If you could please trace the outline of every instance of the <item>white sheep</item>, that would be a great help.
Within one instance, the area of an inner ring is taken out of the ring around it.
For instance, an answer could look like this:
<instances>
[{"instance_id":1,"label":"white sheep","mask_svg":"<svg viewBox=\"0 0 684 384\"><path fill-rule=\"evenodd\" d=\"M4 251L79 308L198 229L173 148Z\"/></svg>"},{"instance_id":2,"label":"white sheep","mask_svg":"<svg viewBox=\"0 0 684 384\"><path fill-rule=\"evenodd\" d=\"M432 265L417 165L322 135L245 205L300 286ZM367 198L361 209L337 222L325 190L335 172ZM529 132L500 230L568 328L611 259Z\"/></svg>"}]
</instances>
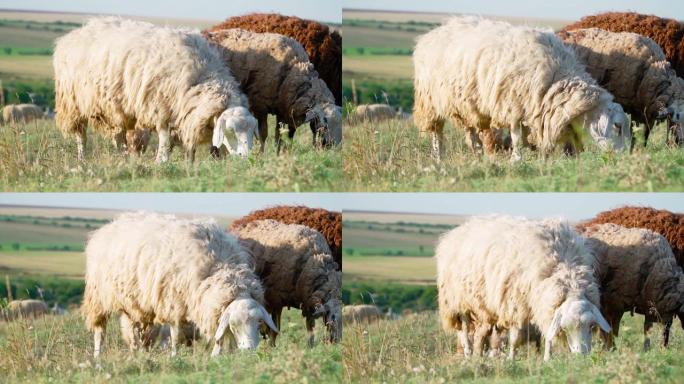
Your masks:
<instances>
[{"instance_id":1,"label":"white sheep","mask_svg":"<svg viewBox=\"0 0 684 384\"><path fill-rule=\"evenodd\" d=\"M669 119L674 123L671 130L677 143L684 143L683 131L684 123L684 82L671 67L662 50L651 38L634 33L625 32L617 33L595 28L561 32L557 35L575 50L578 60L584 64L588 73L608 91L614 95L615 101L621 104L634 121L645 125L644 137L646 144L651 129L658 120Z\"/></svg>"},{"instance_id":2,"label":"white sheep","mask_svg":"<svg viewBox=\"0 0 684 384\"><path fill-rule=\"evenodd\" d=\"M274 220L257 220L232 229L239 238L241 244L254 258L256 272L262 280L265 290L264 294L266 307L278 326L280 320L282 308L287 307L300 308L306 320L306 325L309 336L309 345L313 345L314 340L313 329L316 318L321 317L326 325L329 342L338 342L341 338L342 329L341 308L341 273L331 254L325 238L321 233L306 226L295 224L284 224ZM275 344L276 333L269 333L271 344Z\"/></svg>"},{"instance_id":3,"label":"white sheep","mask_svg":"<svg viewBox=\"0 0 684 384\"><path fill-rule=\"evenodd\" d=\"M360 104L353 110L353 120L357 122L379 122L397 117L404 117L393 107L386 104Z\"/></svg>"},{"instance_id":4,"label":"white sheep","mask_svg":"<svg viewBox=\"0 0 684 384\"><path fill-rule=\"evenodd\" d=\"M601 224L587 227L582 235L587 237L586 242L592 249L595 255L595 272L602 287L601 300L601 310L612 329L611 333L606 332L602 333L606 348L611 348L618 333L623 313L632 311L645 315L644 328L644 351L650 347L649 331L654 322L662 322L665 326L663 342L666 347L674 315L684 315L684 274L678 265L668 242L663 236L650 230L641 228L627 228L614 224Z\"/></svg>"},{"instance_id":5,"label":"white sheep","mask_svg":"<svg viewBox=\"0 0 684 384\"><path fill-rule=\"evenodd\" d=\"M577 61L572 50L551 32L471 16L452 18L443 25L419 37L413 56L415 97L414 120L422 132L430 132L432 136L432 152L437 159L441 158L444 121L449 118L455 127L465 127L472 142L479 142L478 131L500 128L510 128L513 149L511 161L519 160L525 130L530 129L532 142L546 154L552 151L559 143L572 142L577 150L581 149L583 137L589 135L602 150L623 149L625 136L629 134L628 120L620 105L613 102L612 96L598 85Z\"/></svg>"},{"instance_id":6,"label":"white sheep","mask_svg":"<svg viewBox=\"0 0 684 384\"><path fill-rule=\"evenodd\" d=\"M48 306L43 300L29 299L22 300L16 300L10 301L7 308L4 312L4 318L9 321L19 319L35 319L44 316L51 312Z\"/></svg>"},{"instance_id":7,"label":"white sheep","mask_svg":"<svg viewBox=\"0 0 684 384\"><path fill-rule=\"evenodd\" d=\"M307 122L311 123L314 146L319 136L323 146L338 145L342 138L342 123L341 110L335 103L335 99L323 80L319 78L304 49L296 40L282 35L271 33L257 33L239 29L227 29L206 33L208 38L224 48L224 57L226 63L248 97L252 111L258 120L260 139L263 148L268 133L267 118L268 113L277 115L275 137L279 153L280 145L280 122L289 126L289 138L293 137L296 127Z\"/></svg>"},{"instance_id":8,"label":"white sheep","mask_svg":"<svg viewBox=\"0 0 684 384\"><path fill-rule=\"evenodd\" d=\"M40 107L34 104L16 104L14 105L6 105L2 111L2 119L6 124L15 123L27 123L44 118L44 113Z\"/></svg>"},{"instance_id":9,"label":"white sheep","mask_svg":"<svg viewBox=\"0 0 684 384\"><path fill-rule=\"evenodd\" d=\"M108 17L91 19L83 26L57 39L53 59L55 78L57 124L64 134L76 134L78 158L83 160L86 140L86 124L90 124L112 136L137 128L155 129L159 136L157 162L167 162L171 145L170 139L172 132L184 148L188 158L193 159L196 147L200 144L211 140L216 118L226 111L237 120L230 120L236 133L243 138L252 137L256 129L256 121L248 112L249 104L229 70L223 63L219 50L208 42L196 31L159 27L143 22ZM240 153L245 153L250 149L243 147L248 140L238 140Z\"/></svg>"},{"instance_id":10,"label":"white sheep","mask_svg":"<svg viewBox=\"0 0 684 384\"><path fill-rule=\"evenodd\" d=\"M168 215L141 212L124 214L92 233L86 247L86 285L81 309L88 328L94 332L94 357L100 356L107 320L112 313L124 313L137 327L156 323L170 325L171 353L175 354L180 328L183 323L192 322L204 338L214 342L212 356L218 355L221 351L225 336L229 337L231 349L236 343L239 349L256 348L259 342L259 325L262 321L275 332L276 327L263 306L263 288L253 269L250 258L239 245L235 237L227 233L212 220L184 220Z\"/></svg>"},{"instance_id":11,"label":"white sheep","mask_svg":"<svg viewBox=\"0 0 684 384\"><path fill-rule=\"evenodd\" d=\"M516 347L520 341L520 330L531 324L542 330L545 336L544 360L550 359L554 340L559 333L565 334L571 353L590 353L592 328L595 324L609 333L610 327L598 309L600 303L599 288L592 271L593 259L582 238L566 223L556 220L534 221L506 216L475 217L441 237L436 249L439 313L444 330L456 330L466 355L482 353L484 340L494 327L509 332L509 358L514 358ZM469 335L473 337L472 350Z\"/></svg>"},{"instance_id":12,"label":"white sheep","mask_svg":"<svg viewBox=\"0 0 684 384\"><path fill-rule=\"evenodd\" d=\"M342 310L343 322L347 324L357 323L360 324L369 324L378 321L382 318L382 314L380 310L377 306L373 305L361 304L363 305L345 305Z\"/></svg>"}]
</instances>

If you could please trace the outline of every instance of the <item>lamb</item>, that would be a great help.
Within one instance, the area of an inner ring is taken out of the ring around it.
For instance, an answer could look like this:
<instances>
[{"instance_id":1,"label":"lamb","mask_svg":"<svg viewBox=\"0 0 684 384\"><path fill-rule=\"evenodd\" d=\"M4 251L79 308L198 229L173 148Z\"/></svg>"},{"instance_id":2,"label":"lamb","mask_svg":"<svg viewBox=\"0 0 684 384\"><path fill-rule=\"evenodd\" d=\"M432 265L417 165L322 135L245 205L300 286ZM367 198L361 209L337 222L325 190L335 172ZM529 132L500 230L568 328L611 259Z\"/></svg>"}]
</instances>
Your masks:
<instances>
[{"instance_id":1,"label":"lamb","mask_svg":"<svg viewBox=\"0 0 684 384\"><path fill-rule=\"evenodd\" d=\"M255 220L272 219L285 224L297 224L304 225L321 233L325 238L334 260L338 266L338 270L342 270L342 216L340 212L330 211L319 208L311 208L304 206L292 206L280 205L250 212L249 214L237 220L232 223L232 229L237 231L241 227Z\"/></svg>"},{"instance_id":2,"label":"lamb","mask_svg":"<svg viewBox=\"0 0 684 384\"><path fill-rule=\"evenodd\" d=\"M628 120L620 105L613 102L613 97L596 83L576 60L574 53L550 32L470 16L452 18L444 24L419 38L413 56L415 72L414 81L415 94L414 121L421 131L431 133L433 157L440 160L442 151L444 121L449 118L455 127L464 127L474 143L479 141L477 132L494 128L507 128L511 129L512 149L511 161L520 160L523 141L523 126L531 131L533 142L547 155L557 144L571 141L577 150L581 149L583 132L589 134L602 150L624 148L624 136L629 134Z\"/></svg>"},{"instance_id":3,"label":"lamb","mask_svg":"<svg viewBox=\"0 0 684 384\"><path fill-rule=\"evenodd\" d=\"M134 130L129 130L125 131L125 137L127 149L129 154L142 155L145 151L149 143L151 133L149 129L145 128L137 128Z\"/></svg>"},{"instance_id":4,"label":"lamb","mask_svg":"<svg viewBox=\"0 0 684 384\"><path fill-rule=\"evenodd\" d=\"M276 14L267 14L253 13L246 15L232 17L210 28L205 32L216 32L221 30L238 28L258 33L277 33L295 39L303 46L311 62L321 78L335 97L335 102L338 106L342 106L342 36L336 31L332 30L327 26L311 20L307 20L292 16L287 16Z\"/></svg>"},{"instance_id":5,"label":"lamb","mask_svg":"<svg viewBox=\"0 0 684 384\"><path fill-rule=\"evenodd\" d=\"M584 234L587 245L591 247L596 257L595 266L596 273L601 284L601 309L613 332L603 332L602 336L607 348L613 347L613 338L618 336L621 317L624 312L635 312L645 315L644 330L644 350L648 350L650 346L649 330L654 322L661 322L665 324L663 343L667 347L669 336L669 331L674 315L684 316L684 275L682 268L678 265L667 241L663 236L651 230L639 228L627 228L614 224L598 224L586 228Z\"/></svg>"},{"instance_id":6,"label":"lamb","mask_svg":"<svg viewBox=\"0 0 684 384\"><path fill-rule=\"evenodd\" d=\"M370 324L374 322L378 321L383 317L378 307L374 305L347 305L343 307L342 317L343 315L343 323L347 323Z\"/></svg>"},{"instance_id":7,"label":"lamb","mask_svg":"<svg viewBox=\"0 0 684 384\"><path fill-rule=\"evenodd\" d=\"M398 117L398 113L392 106L385 104L361 104L356 107L353 114L354 121L363 122L367 121L372 122L378 122L391 119Z\"/></svg>"},{"instance_id":8,"label":"lamb","mask_svg":"<svg viewBox=\"0 0 684 384\"><path fill-rule=\"evenodd\" d=\"M252 111L257 118L262 151L268 134L267 117L269 113L275 114L277 118L275 137L279 153L280 147L280 127L282 122L289 126L289 138L293 137L296 127L306 122L313 124L313 144L319 136L323 146L338 145L341 141L342 124L341 109L336 106L334 97L327 87L323 80L319 78L304 49L297 41L288 37L272 33L256 33L238 29L225 29L205 34L207 38L224 48L224 61L239 82L242 89L247 95Z\"/></svg>"},{"instance_id":9,"label":"lamb","mask_svg":"<svg viewBox=\"0 0 684 384\"><path fill-rule=\"evenodd\" d=\"M598 308L600 304L599 286L592 272L593 259L582 238L566 223L558 220L534 221L506 216L475 217L441 237L436 248L439 313L443 329L457 331L466 356L482 353L484 339L495 326L500 331L509 330L509 358L514 358L521 329L532 324L545 333L544 360L550 360L553 341L559 333L565 333L570 352L588 354L591 349L591 329L595 324L608 333L610 327ZM469 333L474 334L471 348Z\"/></svg>"},{"instance_id":10,"label":"lamb","mask_svg":"<svg viewBox=\"0 0 684 384\"><path fill-rule=\"evenodd\" d=\"M43 118L44 113L40 107L34 104L17 104L15 105L7 105L2 109L3 120L6 124L15 123L29 123L35 120L38 120Z\"/></svg>"},{"instance_id":11,"label":"lamb","mask_svg":"<svg viewBox=\"0 0 684 384\"><path fill-rule=\"evenodd\" d=\"M51 312L48 306L43 300L29 299L23 300L14 300L9 302L7 309L3 311L4 318L9 321L20 319L35 319L44 316Z\"/></svg>"},{"instance_id":12,"label":"lamb","mask_svg":"<svg viewBox=\"0 0 684 384\"><path fill-rule=\"evenodd\" d=\"M170 325L171 353L175 355L181 324L192 322L205 339L213 341L212 357L220 354L226 336L231 348L255 349L259 342L258 330L261 320L276 333L277 328L263 306L264 294L262 285L254 272L250 257L240 246L236 238L226 233L211 219L186 220L170 215L140 212L123 214L110 223L91 233L86 248L86 282L83 302L81 309L87 328L94 332L94 357L100 356L107 320L112 313L124 313L139 331L155 323Z\"/></svg>"},{"instance_id":13,"label":"lamb","mask_svg":"<svg viewBox=\"0 0 684 384\"><path fill-rule=\"evenodd\" d=\"M342 329L341 306L341 272L331 256L324 237L318 232L306 226L294 224L285 224L272 220L256 220L234 230L243 247L251 253L256 266L255 270L264 284L266 307L278 327L283 306L300 308L305 319L309 338L308 342L311 347L314 342L313 328L317 317L322 317L327 328L329 342L340 342ZM269 332L270 344L275 346L276 332Z\"/></svg>"},{"instance_id":14,"label":"lamb","mask_svg":"<svg viewBox=\"0 0 684 384\"><path fill-rule=\"evenodd\" d=\"M672 69L660 47L650 38L633 33L625 32L617 33L594 28L580 29L558 33L559 37L574 49L578 59L585 65L588 73L600 84L615 96L615 101L621 104L627 113L631 115L632 121L645 124L644 139L646 144L651 130L657 120L669 119L674 123L671 129L676 143L684 143L684 82ZM635 139L632 134L632 148Z\"/></svg>"},{"instance_id":15,"label":"lamb","mask_svg":"<svg viewBox=\"0 0 684 384\"><path fill-rule=\"evenodd\" d=\"M196 31L159 27L143 22L108 17L91 19L83 26L57 39L53 57L56 97L56 122L64 134L75 134L79 159L84 160L87 123L111 136L137 128L153 128L159 135L157 162L168 162L171 134L176 135L186 152L186 156L192 160L197 146L210 140L218 119L227 113L223 120L229 120L238 137L238 152L247 153L248 140L256 131L256 121L249 111L249 104L229 70L223 63L219 50L211 45Z\"/></svg>"},{"instance_id":16,"label":"lamb","mask_svg":"<svg viewBox=\"0 0 684 384\"><path fill-rule=\"evenodd\" d=\"M684 78L684 41L682 37L684 34L684 24L676 20L664 18L653 15L645 15L632 12L608 12L584 17L579 21L566 27L561 31L569 31L577 29L592 28L598 28L613 32L630 32L637 33L652 39L659 45L665 54L666 58L671 64L678 76Z\"/></svg>"}]
</instances>

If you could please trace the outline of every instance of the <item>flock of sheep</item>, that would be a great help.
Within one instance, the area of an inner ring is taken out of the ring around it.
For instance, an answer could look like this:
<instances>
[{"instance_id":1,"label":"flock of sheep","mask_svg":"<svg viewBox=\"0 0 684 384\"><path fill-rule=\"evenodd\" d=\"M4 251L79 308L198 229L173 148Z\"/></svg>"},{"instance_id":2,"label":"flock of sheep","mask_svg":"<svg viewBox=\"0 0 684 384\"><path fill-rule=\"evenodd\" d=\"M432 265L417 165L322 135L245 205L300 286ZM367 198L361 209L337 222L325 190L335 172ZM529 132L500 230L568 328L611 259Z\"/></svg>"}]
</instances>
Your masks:
<instances>
[{"instance_id":1,"label":"flock of sheep","mask_svg":"<svg viewBox=\"0 0 684 384\"><path fill-rule=\"evenodd\" d=\"M263 152L268 130L266 116L271 113L277 116L276 143L280 150L280 125L288 125L291 139L297 126L307 122L312 130L314 143L327 147L340 144L342 137L342 123L340 102L333 93L340 85L332 87L335 72L341 73L341 64L319 58L330 51L341 50L339 34L316 22L290 17L289 30L274 25L275 33L249 31L250 24L268 27L270 18L283 16L254 14L231 19L202 33L192 30L156 26L144 22L114 18L97 18L57 39L53 59L56 99L56 122L63 133L75 136L79 160L85 157L86 131L89 125L113 138L115 145L140 153L147 145L151 132L156 131L159 141L156 160L166 162L173 145L181 145L188 159L193 159L198 145L210 142L214 156L224 144L228 152L245 157L251 149L254 137L258 136ZM315 46L308 51L303 47L313 37L329 44ZM234 147L228 136L233 134L237 141ZM326 78L319 77L319 72L326 72Z\"/></svg>"},{"instance_id":2,"label":"flock of sheep","mask_svg":"<svg viewBox=\"0 0 684 384\"><path fill-rule=\"evenodd\" d=\"M258 211L234 223L227 232L212 219L187 220L170 215L141 212L124 214L90 234L86 247L86 284L81 311L88 329L94 332L94 357L100 356L107 322L111 315L119 314L122 337L131 350L151 347L157 342L170 346L171 353L175 355L180 341L190 344L201 337L213 346L212 355L217 356L224 348L255 349L264 335L273 347L280 328L281 311L284 307L299 308L306 321L309 346L314 344L313 330L316 319L321 318L327 330L327 341L334 343L341 341L342 324L341 311L341 268L331 251L335 237L341 238L341 231L335 234L331 243L322 233L331 233L341 229L341 214L320 209L282 206Z\"/></svg>"},{"instance_id":3,"label":"flock of sheep","mask_svg":"<svg viewBox=\"0 0 684 384\"><path fill-rule=\"evenodd\" d=\"M654 323L663 323L663 345L668 346L673 319L677 317L684 324L684 215L642 207L623 207L601 213L591 220L572 227L566 222L554 219L537 220L497 215L477 217L441 236L436 249L438 304L442 328L447 332L457 332L459 345L465 356L498 356L507 344L509 358L515 358L516 348L524 342L534 342L539 350L544 345L544 360L550 359L554 345L565 344L572 353L590 353L593 327L599 327L605 349L614 348L614 338L618 336L621 318L625 312L645 315L643 349L650 349L650 331ZM343 322L366 325L387 317L375 305L350 305L343 308Z\"/></svg>"},{"instance_id":4,"label":"flock of sheep","mask_svg":"<svg viewBox=\"0 0 684 384\"><path fill-rule=\"evenodd\" d=\"M496 355L502 350L503 335L508 334L509 359L514 357L516 348L525 340L544 340L544 359L548 360L560 335L564 335L567 346L572 353L590 353L593 327L600 328L605 348L612 348L619 329L621 317L626 312L644 314L644 350L650 347L649 332L654 322L664 323L663 342L667 347L673 317L684 319L684 276L681 259L672 251L681 252L682 216L647 208L627 207L600 215L596 219L573 228L566 222L548 219L536 221L506 216L476 217L442 236L436 249L439 312L442 326L446 331L456 331L465 355L483 355L488 344L490 355Z\"/></svg>"},{"instance_id":5,"label":"flock of sheep","mask_svg":"<svg viewBox=\"0 0 684 384\"><path fill-rule=\"evenodd\" d=\"M627 112L633 123L645 125L644 136L646 142L653 127L660 120L668 123L668 137L678 144L684 144L684 83L681 57L684 53L681 41L682 25L676 21L631 13L609 13L587 17L555 34L551 30L512 25L508 23L469 16L452 18L443 25L419 37L413 54L414 74L414 122L423 134L429 133L432 139L432 155L439 160L443 151L443 129L445 120L466 130L466 142L476 154L485 151L490 154L503 149L511 150L511 161L520 160L522 147L529 146L547 154L559 147L567 153L581 152L589 138L602 150L623 150L634 146L634 137ZM361 105L353 115L357 120L381 120L393 117L393 111L389 105Z\"/></svg>"}]
</instances>

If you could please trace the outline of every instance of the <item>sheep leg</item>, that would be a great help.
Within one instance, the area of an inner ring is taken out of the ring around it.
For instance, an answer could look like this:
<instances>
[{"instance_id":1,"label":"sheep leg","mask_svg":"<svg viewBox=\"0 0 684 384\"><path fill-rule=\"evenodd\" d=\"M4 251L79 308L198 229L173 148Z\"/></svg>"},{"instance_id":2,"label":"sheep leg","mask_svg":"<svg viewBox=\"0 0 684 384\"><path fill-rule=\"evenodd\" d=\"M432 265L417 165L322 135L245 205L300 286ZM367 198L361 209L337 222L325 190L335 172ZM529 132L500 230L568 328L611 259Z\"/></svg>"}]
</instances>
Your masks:
<instances>
[{"instance_id":1,"label":"sheep leg","mask_svg":"<svg viewBox=\"0 0 684 384\"><path fill-rule=\"evenodd\" d=\"M169 142L170 138L170 134L168 128L157 127L159 141L158 150L156 158L156 163L162 163L167 162L169 158L170 146Z\"/></svg>"},{"instance_id":2,"label":"sheep leg","mask_svg":"<svg viewBox=\"0 0 684 384\"><path fill-rule=\"evenodd\" d=\"M645 352L649 350L650 348L650 340L649 333L653 325L653 321L647 317L644 322L644 331L643 329L644 334L643 351Z\"/></svg>"},{"instance_id":3,"label":"sheep leg","mask_svg":"<svg viewBox=\"0 0 684 384\"><path fill-rule=\"evenodd\" d=\"M510 160L512 164L519 161L522 159L521 151L522 147L522 136L523 136L522 132L522 128L520 124L515 124L511 126L512 151Z\"/></svg>"},{"instance_id":4,"label":"sheep leg","mask_svg":"<svg viewBox=\"0 0 684 384\"><path fill-rule=\"evenodd\" d=\"M314 344L314 334L313 329L315 325L315 318L311 316L307 316L306 319L306 325L308 337L308 346L313 348Z\"/></svg>"},{"instance_id":5,"label":"sheep leg","mask_svg":"<svg viewBox=\"0 0 684 384\"><path fill-rule=\"evenodd\" d=\"M171 356L176 356L177 354L177 349L178 341L179 337L180 327L179 323L170 324L169 331L170 329ZM212 355L213 357L213 353L212 351Z\"/></svg>"},{"instance_id":6,"label":"sheep leg","mask_svg":"<svg viewBox=\"0 0 684 384\"><path fill-rule=\"evenodd\" d=\"M472 350L470 341L469 336L469 327L470 321L468 317L462 315L460 321L461 319L461 330L458 332L459 340L463 348L464 355L466 358L472 356Z\"/></svg>"},{"instance_id":7,"label":"sheep leg","mask_svg":"<svg viewBox=\"0 0 684 384\"><path fill-rule=\"evenodd\" d=\"M94 328L94 358L98 358L100 356L104 339L105 331L105 325L99 325Z\"/></svg>"},{"instance_id":8,"label":"sheep leg","mask_svg":"<svg viewBox=\"0 0 684 384\"><path fill-rule=\"evenodd\" d=\"M515 356L515 351L520 341L520 329L515 327L509 330L509 348L508 359L510 360L514 360Z\"/></svg>"},{"instance_id":9,"label":"sheep leg","mask_svg":"<svg viewBox=\"0 0 684 384\"><path fill-rule=\"evenodd\" d=\"M260 144L260 153L264 153L265 149L265 145L268 134L268 128L267 115L259 116L258 123L258 132ZM278 139L279 134L278 131L278 124L276 124L276 142Z\"/></svg>"},{"instance_id":10,"label":"sheep leg","mask_svg":"<svg viewBox=\"0 0 684 384\"><path fill-rule=\"evenodd\" d=\"M663 335L663 347L667 347L669 343L670 329L672 325L673 321L672 317L671 319L666 320L664 324Z\"/></svg>"},{"instance_id":11,"label":"sheep leg","mask_svg":"<svg viewBox=\"0 0 684 384\"><path fill-rule=\"evenodd\" d=\"M604 342L604 349L608 350L615 348L614 341L615 337L617 337L619 333L620 322L621 320L622 314L615 316L608 314L604 317L611 327L611 332L607 333L601 330L600 333L602 338Z\"/></svg>"},{"instance_id":12,"label":"sheep leg","mask_svg":"<svg viewBox=\"0 0 684 384\"><path fill-rule=\"evenodd\" d=\"M467 143L471 149L475 154L480 155L483 153L483 146L478 133L475 128L471 127L466 128L467 134L466 138Z\"/></svg>"},{"instance_id":13,"label":"sheep leg","mask_svg":"<svg viewBox=\"0 0 684 384\"><path fill-rule=\"evenodd\" d=\"M276 123L275 140L277 148L277 155L279 155L282 141L281 138L281 134L280 130L284 124L279 118L277 118Z\"/></svg>"},{"instance_id":14,"label":"sheep leg","mask_svg":"<svg viewBox=\"0 0 684 384\"><path fill-rule=\"evenodd\" d=\"M443 129L439 129L431 132L432 142L432 152L433 158L437 161L441 161L443 150L443 144L444 138Z\"/></svg>"},{"instance_id":15,"label":"sheep leg","mask_svg":"<svg viewBox=\"0 0 684 384\"><path fill-rule=\"evenodd\" d=\"M82 162L85 161L85 151L87 136L85 127L83 127L77 131L76 139L77 149L77 159Z\"/></svg>"},{"instance_id":16,"label":"sheep leg","mask_svg":"<svg viewBox=\"0 0 684 384\"><path fill-rule=\"evenodd\" d=\"M483 347L485 339L489 332L491 328L488 324L486 325L481 325L475 329L473 340L473 354L476 356L482 356L484 348Z\"/></svg>"},{"instance_id":17,"label":"sheep leg","mask_svg":"<svg viewBox=\"0 0 684 384\"><path fill-rule=\"evenodd\" d=\"M271 315L273 320L277 328L280 330L280 323L282 311L282 308L279 308L272 311ZM275 341L278 334L274 331L268 327L269 344L273 347L277 346L276 345Z\"/></svg>"},{"instance_id":18,"label":"sheep leg","mask_svg":"<svg viewBox=\"0 0 684 384\"><path fill-rule=\"evenodd\" d=\"M489 339L490 348L489 353L489 357L493 358L499 356L501 349L501 343L502 341L500 331L495 328L497 327L492 327L491 333Z\"/></svg>"}]
</instances>

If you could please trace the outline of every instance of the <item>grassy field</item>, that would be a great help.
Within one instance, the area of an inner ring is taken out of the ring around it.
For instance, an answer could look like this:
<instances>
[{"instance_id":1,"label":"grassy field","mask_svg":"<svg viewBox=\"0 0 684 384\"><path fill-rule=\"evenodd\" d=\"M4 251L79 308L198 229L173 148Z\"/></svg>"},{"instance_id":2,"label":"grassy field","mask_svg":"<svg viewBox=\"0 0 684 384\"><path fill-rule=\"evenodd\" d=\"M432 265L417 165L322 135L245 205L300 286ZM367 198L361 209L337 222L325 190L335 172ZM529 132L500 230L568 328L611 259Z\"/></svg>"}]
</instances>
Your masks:
<instances>
[{"instance_id":1,"label":"grassy field","mask_svg":"<svg viewBox=\"0 0 684 384\"><path fill-rule=\"evenodd\" d=\"M638 144L633 153L603 153L590 149L581 153L578 157L566 156L558 152L545 160L538 152L524 151L522 161L511 165L508 153L501 153L493 157L476 155L465 145L464 129L454 129L448 123L445 127L445 153L440 164L430 157L430 140L426 137L420 137L418 130L410 121L392 120L380 123L346 124L344 135L344 171L349 191L486 191L490 192L523 191L573 192L578 191L681 191L684 187L684 150L666 145L664 126L659 126L651 135L647 149Z\"/></svg>"},{"instance_id":2,"label":"grassy field","mask_svg":"<svg viewBox=\"0 0 684 384\"><path fill-rule=\"evenodd\" d=\"M325 150L312 147L310 130L301 127L292 145L277 157L272 132L264 154L258 154L258 142L247 160L231 157L216 161L210 157L208 147L199 147L194 164L186 161L180 150L173 151L171 161L165 164L155 164L156 137L151 141L149 150L141 157L129 156L114 148L110 140L90 130L86 160L83 164L77 162L75 141L71 138L63 138L53 121L38 121L26 125L20 124L0 127L0 190L7 191L171 191L195 192L205 191L333 191L341 189L342 166L341 149Z\"/></svg>"},{"instance_id":3,"label":"grassy field","mask_svg":"<svg viewBox=\"0 0 684 384\"><path fill-rule=\"evenodd\" d=\"M62 317L49 316L41 320L0 323L0 381L9 383L20 382L44 383L53 382L87 383L100 382L131 383L228 382L262 383L319 382L331 383L340 382L342 371L341 347L319 343L311 349L306 344L306 333L304 321L297 310L284 311L277 348L270 348L263 342L255 352L225 353L217 358L210 358L210 349L200 342L191 348L181 347L178 356L172 358L168 351L158 349L130 354L122 342L116 318L111 319L107 334L103 356L97 361L92 358L93 335L85 329L83 321L75 310ZM324 328L317 323L316 338L320 341L324 336Z\"/></svg>"},{"instance_id":4,"label":"grassy field","mask_svg":"<svg viewBox=\"0 0 684 384\"><path fill-rule=\"evenodd\" d=\"M436 269L435 259L431 257L401 256L397 257L387 256L350 256L344 255L344 275L345 281L363 281L386 282L409 284L434 284Z\"/></svg>"},{"instance_id":5,"label":"grassy field","mask_svg":"<svg viewBox=\"0 0 684 384\"><path fill-rule=\"evenodd\" d=\"M524 347L519 350L515 361L509 361L504 358L475 358L467 360L456 351L456 337L441 330L436 312L428 311L417 314L405 316L395 321L384 320L370 326L346 325L343 343L343 380L347 382L370 383L394 382L411 383L445 383L466 381L475 383L546 382L580 383L585 382L604 383L609 382L624 383L628 382L675 383L681 382L684 371L684 333L679 326L673 327L669 349L660 347L660 326L655 326L651 342L655 347L645 353L641 351L643 316L623 317L616 351L602 352L600 342L595 340L591 355L585 357L572 355L564 351L556 354L551 362L543 363L541 354L533 348Z\"/></svg>"}]
</instances>

